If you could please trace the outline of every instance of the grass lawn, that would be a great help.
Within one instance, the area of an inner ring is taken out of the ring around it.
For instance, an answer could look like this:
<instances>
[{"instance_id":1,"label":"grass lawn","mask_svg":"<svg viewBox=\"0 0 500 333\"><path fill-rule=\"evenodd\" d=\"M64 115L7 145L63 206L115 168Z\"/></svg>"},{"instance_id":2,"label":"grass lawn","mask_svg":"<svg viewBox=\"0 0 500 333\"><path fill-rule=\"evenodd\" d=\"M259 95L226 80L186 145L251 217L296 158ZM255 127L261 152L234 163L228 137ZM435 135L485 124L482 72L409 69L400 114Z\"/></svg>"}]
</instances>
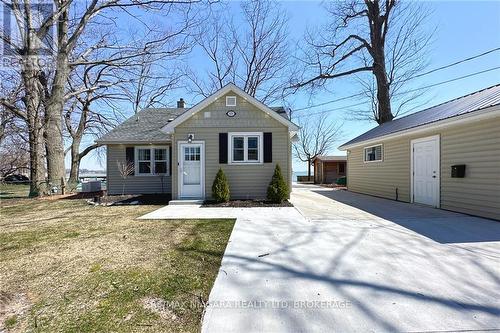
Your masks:
<instances>
[{"instance_id":1,"label":"grass lawn","mask_svg":"<svg viewBox=\"0 0 500 333\"><path fill-rule=\"evenodd\" d=\"M4 327L9 331L83 332L174 331L190 332L199 331L203 309L218 271L221 259L234 224L234 220L136 220L135 218L158 208L158 206L118 206L106 207L89 205L83 200L40 200L19 198L27 195L27 187L22 185L0 185L0 332Z\"/></svg>"},{"instance_id":2,"label":"grass lawn","mask_svg":"<svg viewBox=\"0 0 500 333\"><path fill-rule=\"evenodd\" d=\"M0 200L9 199L23 198L27 198L29 194L29 186L27 185L20 185L4 184L0 184Z\"/></svg>"}]
</instances>

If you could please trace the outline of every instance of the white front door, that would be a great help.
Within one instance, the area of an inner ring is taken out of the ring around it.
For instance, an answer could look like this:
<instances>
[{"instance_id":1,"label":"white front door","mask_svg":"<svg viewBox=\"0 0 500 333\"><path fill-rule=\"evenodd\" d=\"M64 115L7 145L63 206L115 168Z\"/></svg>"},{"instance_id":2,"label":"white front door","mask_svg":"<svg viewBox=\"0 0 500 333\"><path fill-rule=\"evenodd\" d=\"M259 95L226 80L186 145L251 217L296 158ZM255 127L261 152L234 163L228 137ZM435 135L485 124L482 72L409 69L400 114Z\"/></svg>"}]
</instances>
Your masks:
<instances>
[{"instance_id":1,"label":"white front door","mask_svg":"<svg viewBox=\"0 0 500 333\"><path fill-rule=\"evenodd\" d=\"M412 160L413 166L412 174L413 196L413 202L432 206L439 207L439 188L440 184L439 179L439 136L433 136L426 138L412 140Z\"/></svg>"},{"instance_id":2,"label":"white front door","mask_svg":"<svg viewBox=\"0 0 500 333\"><path fill-rule=\"evenodd\" d=\"M178 157L179 165L178 170L179 192L181 198L203 198L204 194L204 143L179 143Z\"/></svg>"}]
</instances>

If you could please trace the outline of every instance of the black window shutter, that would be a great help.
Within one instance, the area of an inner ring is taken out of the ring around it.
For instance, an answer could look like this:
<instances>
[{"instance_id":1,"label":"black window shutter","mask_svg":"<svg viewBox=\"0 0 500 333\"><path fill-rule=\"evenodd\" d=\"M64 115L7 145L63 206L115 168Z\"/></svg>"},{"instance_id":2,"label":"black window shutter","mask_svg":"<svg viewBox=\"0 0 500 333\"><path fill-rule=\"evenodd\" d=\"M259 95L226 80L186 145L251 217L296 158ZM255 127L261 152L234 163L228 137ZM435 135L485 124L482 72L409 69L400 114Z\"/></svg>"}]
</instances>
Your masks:
<instances>
[{"instance_id":1,"label":"black window shutter","mask_svg":"<svg viewBox=\"0 0 500 333\"><path fill-rule=\"evenodd\" d=\"M169 149L169 173L171 177L172 174L172 146L170 146Z\"/></svg>"},{"instance_id":2,"label":"black window shutter","mask_svg":"<svg viewBox=\"0 0 500 333\"><path fill-rule=\"evenodd\" d=\"M134 155L135 151L134 147L126 147L126 161L127 165L131 165L132 166L132 170L129 174L130 176L134 175L134 167L135 159Z\"/></svg>"},{"instance_id":3,"label":"black window shutter","mask_svg":"<svg viewBox=\"0 0 500 333\"><path fill-rule=\"evenodd\" d=\"M219 133L219 163L222 164L227 164L228 160L228 133Z\"/></svg>"},{"instance_id":4,"label":"black window shutter","mask_svg":"<svg viewBox=\"0 0 500 333\"><path fill-rule=\"evenodd\" d=\"M263 140L264 138L264 154L263 152L264 158L264 163L272 163L272 133L270 132L265 132L264 135Z\"/></svg>"}]
</instances>

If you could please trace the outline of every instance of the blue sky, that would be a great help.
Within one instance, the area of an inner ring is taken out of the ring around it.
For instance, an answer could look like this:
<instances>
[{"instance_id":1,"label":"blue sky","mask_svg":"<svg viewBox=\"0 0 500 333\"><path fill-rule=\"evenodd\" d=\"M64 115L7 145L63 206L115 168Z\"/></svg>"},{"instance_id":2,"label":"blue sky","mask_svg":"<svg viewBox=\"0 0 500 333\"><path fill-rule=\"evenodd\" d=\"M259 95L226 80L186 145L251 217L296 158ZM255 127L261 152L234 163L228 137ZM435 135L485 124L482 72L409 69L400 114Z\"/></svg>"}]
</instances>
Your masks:
<instances>
[{"instance_id":1,"label":"blue sky","mask_svg":"<svg viewBox=\"0 0 500 333\"><path fill-rule=\"evenodd\" d=\"M432 1L427 4L432 13L428 21L430 29L436 28L433 41L428 53L430 70L480 53L500 46L500 1L483 2L479 1ZM423 107L430 106L496 84L500 83L500 69L425 90L425 99L426 103ZM300 39L308 25L316 24L324 20L326 15L319 2L313 1L286 1L281 4L289 13L290 37L295 40ZM413 80L408 88L425 86L491 68L500 66L500 52L495 52L478 59ZM375 126L374 122L349 120L346 116L345 107L357 102L353 99L312 109L311 112L316 112L335 109L325 114L329 121L343 123L343 137L339 139L339 144L352 138ZM299 93L292 97L294 108L300 108L306 106L310 103L315 104L346 96L356 92L353 82L348 79L340 79L334 82L333 93L315 95L311 102L307 94ZM82 161L81 168L94 169L102 169L101 163L95 154L91 154ZM294 160L294 171L301 171L306 170L306 164ZM203 65L203 58L196 57L194 65ZM181 91L175 91L179 96L190 97ZM344 154L332 148L331 154ZM171 100L176 100L178 96L173 96ZM233 4L231 8L238 8Z\"/></svg>"}]
</instances>

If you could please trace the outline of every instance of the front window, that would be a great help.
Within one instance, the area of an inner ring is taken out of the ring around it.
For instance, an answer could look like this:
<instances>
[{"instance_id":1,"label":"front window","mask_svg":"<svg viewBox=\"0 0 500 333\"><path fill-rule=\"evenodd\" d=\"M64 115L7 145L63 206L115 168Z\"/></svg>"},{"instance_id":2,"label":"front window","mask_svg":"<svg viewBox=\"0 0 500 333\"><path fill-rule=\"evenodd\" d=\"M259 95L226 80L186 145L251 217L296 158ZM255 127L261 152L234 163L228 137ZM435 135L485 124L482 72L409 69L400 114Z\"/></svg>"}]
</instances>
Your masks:
<instances>
[{"instance_id":1,"label":"front window","mask_svg":"<svg viewBox=\"0 0 500 333\"><path fill-rule=\"evenodd\" d=\"M150 174L152 169L151 168L151 150L149 149L138 149L138 173L141 174Z\"/></svg>"},{"instance_id":2,"label":"front window","mask_svg":"<svg viewBox=\"0 0 500 333\"><path fill-rule=\"evenodd\" d=\"M245 137L233 137L233 161L244 161L245 151L244 147L244 143Z\"/></svg>"},{"instance_id":3,"label":"front window","mask_svg":"<svg viewBox=\"0 0 500 333\"><path fill-rule=\"evenodd\" d=\"M242 163L261 163L261 159L262 139L262 133L229 133L230 146L231 162L235 164Z\"/></svg>"},{"instance_id":4,"label":"front window","mask_svg":"<svg viewBox=\"0 0 500 333\"><path fill-rule=\"evenodd\" d=\"M137 147L136 150L137 161L136 166L136 174L141 175L152 175L167 174L168 170L168 147Z\"/></svg>"},{"instance_id":5,"label":"front window","mask_svg":"<svg viewBox=\"0 0 500 333\"><path fill-rule=\"evenodd\" d=\"M154 158L154 173L157 174L163 174L167 173L167 149L163 148L154 148L155 155Z\"/></svg>"},{"instance_id":6,"label":"front window","mask_svg":"<svg viewBox=\"0 0 500 333\"><path fill-rule=\"evenodd\" d=\"M382 145L375 145L377 146L373 146L364 148L364 161L367 162L373 162L382 161L383 156L382 158L383 153L382 149Z\"/></svg>"}]
</instances>

